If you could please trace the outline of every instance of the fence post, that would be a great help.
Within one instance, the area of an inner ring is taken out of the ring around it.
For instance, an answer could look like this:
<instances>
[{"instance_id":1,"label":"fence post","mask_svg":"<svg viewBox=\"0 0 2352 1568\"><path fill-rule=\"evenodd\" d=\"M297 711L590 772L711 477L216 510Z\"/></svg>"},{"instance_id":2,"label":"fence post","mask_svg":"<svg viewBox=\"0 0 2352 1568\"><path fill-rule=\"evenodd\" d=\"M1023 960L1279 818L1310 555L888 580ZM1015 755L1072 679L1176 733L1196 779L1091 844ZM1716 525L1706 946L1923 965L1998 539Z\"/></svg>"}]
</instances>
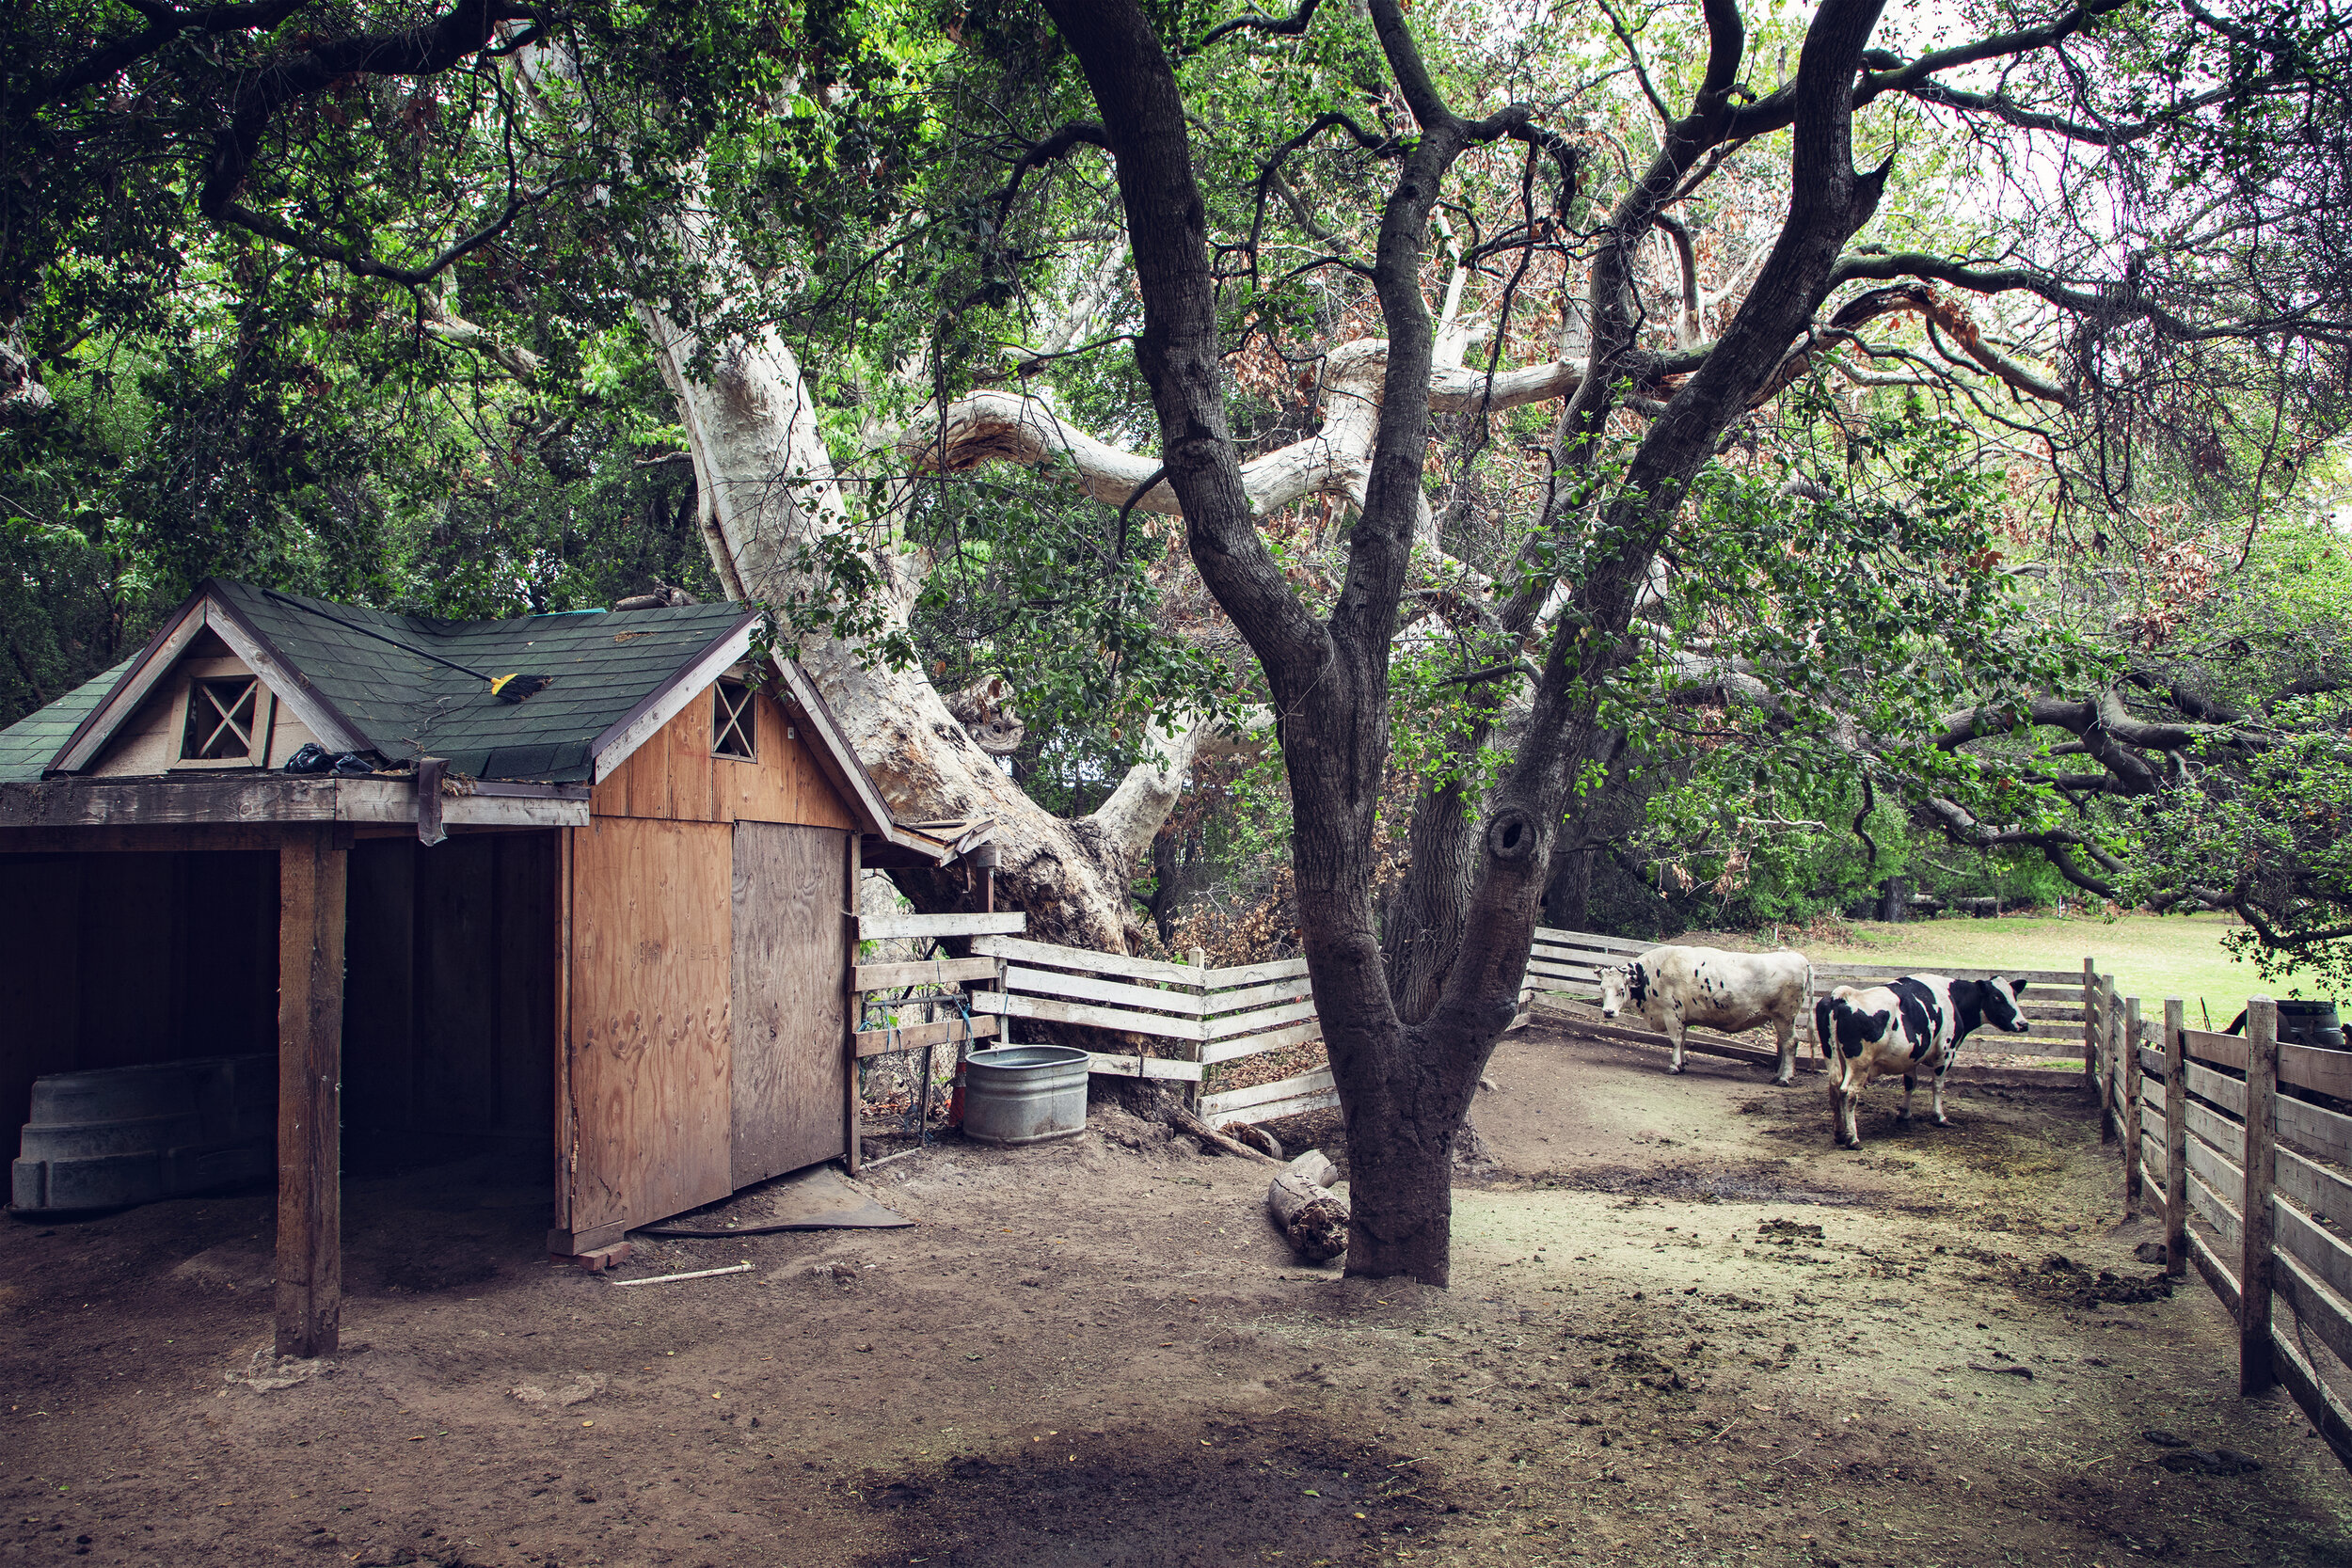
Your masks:
<instances>
[{"instance_id":1,"label":"fence post","mask_svg":"<svg viewBox=\"0 0 2352 1568\"><path fill-rule=\"evenodd\" d=\"M2118 1110L2115 1104L2115 1065L2118 1013L2114 976L2102 974L2100 989L2099 1069L2097 1085L2100 1103L2100 1137L2103 1144L2116 1137Z\"/></svg>"},{"instance_id":2,"label":"fence post","mask_svg":"<svg viewBox=\"0 0 2352 1568\"><path fill-rule=\"evenodd\" d=\"M1200 978L1194 982L1203 1001L1203 1024L1207 1022L1205 1004L1208 992L1206 978L1208 958L1204 948L1197 946L1190 950L1188 957L1191 966L1200 972ZM1205 1121L1202 1103L1207 1094L1204 1066L1200 1077L1194 1080L1187 1092L1188 1110ZM1205 1054L1206 1042L1203 1038L1193 1043L1194 1061L1199 1064Z\"/></svg>"},{"instance_id":3,"label":"fence post","mask_svg":"<svg viewBox=\"0 0 2352 1568\"><path fill-rule=\"evenodd\" d=\"M2262 1393L2275 1384L2271 1333L2273 1212L2272 1193L2275 1172L2274 1106L2278 1060L2275 1002L2269 997L2249 998L2247 1022L2248 1065L2245 1130L2245 1191L2241 1212L2243 1244L2240 1263L2239 1382L2241 1396Z\"/></svg>"},{"instance_id":4,"label":"fence post","mask_svg":"<svg viewBox=\"0 0 2352 1568\"><path fill-rule=\"evenodd\" d=\"M2165 1162L2166 1275L2183 1276L2187 1267L2186 1106L2185 1002L2175 997L2165 1000L2166 1077Z\"/></svg>"},{"instance_id":5,"label":"fence post","mask_svg":"<svg viewBox=\"0 0 2352 1568\"><path fill-rule=\"evenodd\" d=\"M2140 1053L2141 1031L2140 998L2126 998L2123 1057L2124 1109L2122 1136L2124 1144L2125 1168L2124 1212L2127 1221L2137 1215L2143 1188L2141 1162L2143 1140L2141 1097L2142 1089Z\"/></svg>"},{"instance_id":6,"label":"fence post","mask_svg":"<svg viewBox=\"0 0 2352 1568\"><path fill-rule=\"evenodd\" d=\"M2093 959L2086 957L2083 967L2082 1005L2085 1069L2085 1087L2095 1089L2098 1082L2098 1069L2100 1025L2098 976Z\"/></svg>"}]
</instances>

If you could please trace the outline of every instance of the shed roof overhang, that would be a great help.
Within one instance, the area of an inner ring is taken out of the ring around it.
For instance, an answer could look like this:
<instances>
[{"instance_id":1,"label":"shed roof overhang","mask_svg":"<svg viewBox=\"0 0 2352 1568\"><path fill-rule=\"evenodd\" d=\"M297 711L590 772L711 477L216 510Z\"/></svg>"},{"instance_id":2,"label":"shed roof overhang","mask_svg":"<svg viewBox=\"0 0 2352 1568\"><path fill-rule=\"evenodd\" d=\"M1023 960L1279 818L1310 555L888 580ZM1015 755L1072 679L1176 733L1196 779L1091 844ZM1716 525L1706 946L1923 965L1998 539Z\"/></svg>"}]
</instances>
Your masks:
<instances>
[{"instance_id":1,"label":"shed roof overhang","mask_svg":"<svg viewBox=\"0 0 2352 1568\"><path fill-rule=\"evenodd\" d=\"M66 778L0 785L0 850L19 852L127 847L162 848L204 847L232 839L265 843L287 829L328 827L416 831L417 800L413 779L290 775L258 771L191 778L125 780ZM442 821L453 829L499 830L586 826L590 817L586 786L460 782L458 793L442 800Z\"/></svg>"}]
</instances>

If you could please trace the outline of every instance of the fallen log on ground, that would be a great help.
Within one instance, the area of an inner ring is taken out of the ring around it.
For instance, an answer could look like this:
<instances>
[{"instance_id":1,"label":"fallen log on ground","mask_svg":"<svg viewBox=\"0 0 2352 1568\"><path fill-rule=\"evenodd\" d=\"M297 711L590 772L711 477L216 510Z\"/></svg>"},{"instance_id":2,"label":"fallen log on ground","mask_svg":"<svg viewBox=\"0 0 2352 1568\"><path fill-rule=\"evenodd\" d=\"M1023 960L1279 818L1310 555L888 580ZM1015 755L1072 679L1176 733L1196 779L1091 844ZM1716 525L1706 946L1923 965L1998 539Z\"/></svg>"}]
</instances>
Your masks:
<instances>
[{"instance_id":1,"label":"fallen log on ground","mask_svg":"<svg viewBox=\"0 0 2352 1568\"><path fill-rule=\"evenodd\" d=\"M1310 1150L1292 1162L1271 1183L1265 1202L1269 1215L1298 1257L1318 1263L1342 1255L1346 1248L1349 1215L1346 1204L1327 1188L1337 1177L1336 1167L1318 1150Z\"/></svg>"},{"instance_id":2,"label":"fallen log on ground","mask_svg":"<svg viewBox=\"0 0 2352 1568\"><path fill-rule=\"evenodd\" d=\"M1250 1123L1240 1122L1231 1124L1231 1134L1238 1140L1248 1144L1278 1161L1285 1161L1289 1158L1279 1140L1265 1129Z\"/></svg>"},{"instance_id":3,"label":"fallen log on ground","mask_svg":"<svg viewBox=\"0 0 2352 1568\"><path fill-rule=\"evenodd\" d=\"M1280 1164L1269 1156L1214 1129L1181 1105L1169 1107L1167 1117L1177 1130L1201 1141L1206 1148L1271 1164Z\"/></svg>"}]
</instances>

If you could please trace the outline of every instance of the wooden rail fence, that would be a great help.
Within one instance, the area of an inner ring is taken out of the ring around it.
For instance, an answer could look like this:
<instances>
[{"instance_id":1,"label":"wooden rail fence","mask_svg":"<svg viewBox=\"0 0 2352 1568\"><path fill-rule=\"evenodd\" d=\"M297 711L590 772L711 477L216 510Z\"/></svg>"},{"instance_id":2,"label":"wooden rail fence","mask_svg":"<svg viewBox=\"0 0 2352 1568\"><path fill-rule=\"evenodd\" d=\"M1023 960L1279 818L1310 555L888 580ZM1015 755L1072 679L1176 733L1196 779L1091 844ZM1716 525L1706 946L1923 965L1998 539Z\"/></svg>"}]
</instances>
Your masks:
<instances>
[{"instance_id":1,"label":"wooden rail fence","mask_svg":"<svg viewBox=\"0 0 2352 1568\"><path fill-rule=\"evenodd\" d=\"M905 915L860 919L860 941L908 937L969 939L971 958L856 966L850 1013L856 1020L865 995L906 987L953 984L964 989L965 1019L855 1031L853 1050L860 1057L970 1038L1013 1044L1016 1019L1168 1042L1159 1050L1089 1051L1092 1072L1182 1083L1192 1110L1212 1127L1275 1118L1338 1103L1328 1066L1263 1085L1216 1093L1207 1087L1216 1065L1322 1039L1304 958L1221 968L1134 958L1028 941L1023 913L993 914Z\"/></svg>"},{"instance_id":2,"label":"wooden rail fence","mask_svg":"<svg viewBox=\"0 0 2352 1568\"><path fill-rule=\"evenodd\" d=\"M2352 1104L2352 1053L2280 1042L2272 999L2250 999L2245 1037L2186 1028L2181 999L2166 999L2161 1020L2143 1017L2138 998L2115 999L2111 985L2101 985L2091 1068L2099 1091L2103 1137L2119 1142L2124 1158L2126 1213L2137 1213L2155 1193L2166 1222L2167 1273L2180 1275L2192 1264L2237 1320L2240 1393L2252 1395L2282 1383L2342 1462L2352 1463L2352 1117L2310 1097Z\"/></svg>"},{"instance_id":3,"label":"wooden rail fence","mask_svg":"<svg viewBox=\"0 0 2352 1568\"><path fill-rule=\"evenodd\" d=\"M2024 1036L1999 1034L1973 1036L1971 1043L1979 1050L2064 1059L2086 1058L2099 996L2111 992L2112 978L2099 975L2088 958L2080 974L2071 971L2006 971L1940 968L1932 972L1955 979L1984 979L1995 974L2030 983L2019 1007L2030 1028ZM1540 927L1534 934L1526 982L1527 994L1556 993L1589 1005L1597 1001L1600 969L1620 964L1662 943ZM1921 969L1819 960L1813 966L1815 998L1840 985L1872 986ZM1763 1065L1776 1061L1772 1052L1704 1030L1686 1031L1686 1050ZM1665 1037L1642 1028L1579 1021L1578 1031L1629 1043L1666 1046ZM1804 1059L1801 1043L1812 1037L1809 1017L1800 1026L1800 1070L1820 1070L1820 1058Z\"/></svg>"}]
</instances>

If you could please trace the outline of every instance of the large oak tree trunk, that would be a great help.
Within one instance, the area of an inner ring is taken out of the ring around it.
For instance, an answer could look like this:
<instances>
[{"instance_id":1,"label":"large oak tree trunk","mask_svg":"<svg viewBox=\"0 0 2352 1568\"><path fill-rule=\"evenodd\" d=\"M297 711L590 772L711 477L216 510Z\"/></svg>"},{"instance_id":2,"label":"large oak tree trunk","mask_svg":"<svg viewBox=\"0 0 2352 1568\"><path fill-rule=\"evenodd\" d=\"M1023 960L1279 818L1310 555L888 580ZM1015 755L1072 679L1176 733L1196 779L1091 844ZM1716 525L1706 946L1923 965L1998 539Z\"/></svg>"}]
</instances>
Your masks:
<instances>
[{"instance_id":1,"label":"large oak tree trunk","mask_svg":"<svg viewBox=\"0 0 2352 1568\"><path fill-rule=\"evenodd\" d=\"M998 900L1029 915L1029 932L1040 940L1110 951L1132 951L1141 931L1130 888L1157 828L1174 803L1200 735L1196 723L1162 744L1159 755L1136 767L1101 809L1082 819L1059 819L1033 802L950 712L943 696L919 670L892 669L873 659L870 646L831 638L809 638L798 654L845 734L900 819L918 822L987 816L996 824ZM853 526L817 425L811 394L790 348L772 336L727 342L716 351L707 376L694 373L697 341L691 331L648 306L642 313L688 436L698 484L704 536L716 572L731 597L782 605L825 593L803 567L805 546ZM886 630L905 627L921 588L926 557L889 546L887 517L877 530L885 544L863 552L878 575ZM900 873L898 884L922 909L951 911L973 896L961 874Z\"/></svg>"}]
</instances>

